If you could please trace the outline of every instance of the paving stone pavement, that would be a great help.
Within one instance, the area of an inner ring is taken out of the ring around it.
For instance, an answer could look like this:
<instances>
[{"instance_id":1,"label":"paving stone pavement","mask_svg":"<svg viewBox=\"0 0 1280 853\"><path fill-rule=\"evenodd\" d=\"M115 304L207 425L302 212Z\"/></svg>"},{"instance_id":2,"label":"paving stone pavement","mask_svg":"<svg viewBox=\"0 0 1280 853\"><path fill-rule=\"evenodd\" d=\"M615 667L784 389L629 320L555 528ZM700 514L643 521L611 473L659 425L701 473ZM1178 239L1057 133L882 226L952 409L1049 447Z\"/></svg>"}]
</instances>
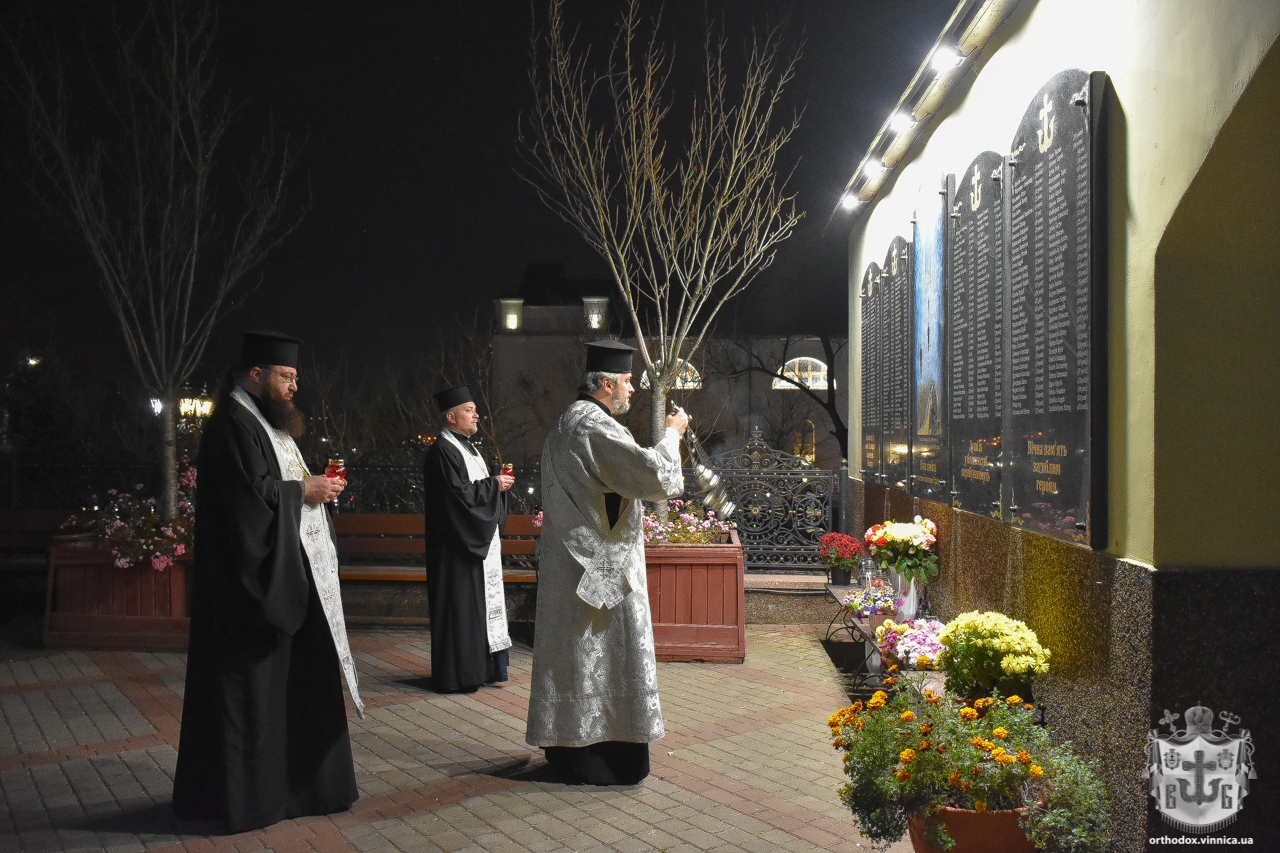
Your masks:
<instances>
[{"instance_id":1,"label":"paving stone pavement","mask_svg":"<svg viewBox=\"0 0 1280 853\"><path fill-rule=\"evenodd\" d=\"M52 650L0 652L0 851L281 851L285 853L357 851L715 851L855 851L868 849L834 791L841 782L839 755L830 747L825 718L846 701L836 672L819 642L823 626L751 626L744 665L659 663L659 682L668 735L651 746L652 775L637 787L591 788L544 782L542 753L523 742L532 651L525 645L511 650L510 682L465 696L435 694L428 689L430 638L420 629L352 628L351 637L368 709L364 721L349 714L360 799L348 813L287 821L257 832L226 836L214 825L178 821L169 810L185 672L185 655ZM909 842L899 842L890 851L909 852Z\"/></svg>"}]
</instances>

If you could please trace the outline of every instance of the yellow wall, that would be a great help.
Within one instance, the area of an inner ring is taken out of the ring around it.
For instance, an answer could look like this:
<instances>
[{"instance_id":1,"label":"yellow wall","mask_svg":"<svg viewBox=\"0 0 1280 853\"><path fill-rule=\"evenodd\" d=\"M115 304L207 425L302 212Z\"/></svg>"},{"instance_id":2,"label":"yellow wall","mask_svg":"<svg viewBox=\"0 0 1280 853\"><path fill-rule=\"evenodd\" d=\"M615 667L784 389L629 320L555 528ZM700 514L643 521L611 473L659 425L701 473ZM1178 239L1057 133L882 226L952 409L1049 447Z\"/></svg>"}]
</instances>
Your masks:
<instances>
[{"instance_id":1,"label":"yellow wall","mask_svg":"<svg viewBox=\"0 0 1280 853\"><path fill-rule=\"evenodd\" d=\"M909 237L915 196L923 188L936 188L939 174L960 172L982 150L1006 152L1022 114L1042 84L1067 67L1109 73L1118 100L1113 137L1113 169L1110 307L1110 553L1150 563L1155 559L1156 248L1172 216L1227 117L1280 28L1280 3L1275 0L1039 0L1026 0L993 40L979 69L961 66L966 76L928 140L899 170L870 210L859 218L850 236L851 341L859 341L857 288L867 263L880 262L894 235ZM850 394L851 425L860 423L860 392ZM856 345L851 346L851 377L859 377Z\"/></svg>"},{"instance_id":2,"label":"yellow wall","mask_svg":"<svg viewBox=\"0 0 1280 853\"><path fill-rule=\"evenodd\" d=\"M1277 41L1263 61L1226 123L1170 222L1155 254L1156 379L1155 412L1155 564L1160 568L1211 567L1259 567L1280 565L1280 368L1280 106L1280 45Z\"/></svg>"}]
</instances>

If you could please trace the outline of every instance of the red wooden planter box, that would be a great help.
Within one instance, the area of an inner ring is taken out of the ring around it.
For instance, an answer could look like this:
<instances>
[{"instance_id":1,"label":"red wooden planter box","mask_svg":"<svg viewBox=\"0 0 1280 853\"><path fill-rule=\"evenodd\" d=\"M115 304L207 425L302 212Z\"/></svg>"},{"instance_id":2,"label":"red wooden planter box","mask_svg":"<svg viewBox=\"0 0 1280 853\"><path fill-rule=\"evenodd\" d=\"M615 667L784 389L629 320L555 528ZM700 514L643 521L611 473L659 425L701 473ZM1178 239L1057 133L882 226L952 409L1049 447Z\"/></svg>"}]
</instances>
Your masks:
<instances>
[{"instance_id":1,"label":"red wooden planter box","mask_svg":"<svg viewBox=\"0 0 1280 853\"><path fill-rule=\"evenodd\" d=\"M44 630L44 646L145 651L186 651L189 622L188 560L180 560L162 572L145 565L136 565L123 569L114 566L110 551L95 547L56 546L50 550Z\"/></svg>"},{"instance_id":2,"label":"red wooden planter box","mask_svg":"<svg viewBox=\"0 0 1280 853\"><path fill-rule=\"evenodd\" d=\"M702 545L645 545L648 588L658 661L699 661L741 663L745 656L744 556L736 531L731 533L730 543Z\"/></svg>"}]
</instances>

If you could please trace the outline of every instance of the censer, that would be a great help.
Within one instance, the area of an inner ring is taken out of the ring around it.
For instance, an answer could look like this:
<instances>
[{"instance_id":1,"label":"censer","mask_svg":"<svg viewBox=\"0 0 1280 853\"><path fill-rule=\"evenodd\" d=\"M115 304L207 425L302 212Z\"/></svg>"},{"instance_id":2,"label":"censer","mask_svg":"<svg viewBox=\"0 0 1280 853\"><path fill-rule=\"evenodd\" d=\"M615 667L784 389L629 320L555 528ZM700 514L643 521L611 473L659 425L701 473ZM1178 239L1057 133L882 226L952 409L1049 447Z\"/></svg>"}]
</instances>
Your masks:
<instances>
[{"instance_id":1,"label":"censer","mask_svg":"<svg viewBox=\"0 0 1280 853\"><path fill-rule=\"evenodd\" d=\"M736 505L729 497L723 480L710 465L708 456L694 430L690 427L686 431L684 437L687 444L700 492L704 493L702 499L704 505L715 512L721 518L727 520L736 510ZM673 404L674 410L686 414L680 406Z\"/></svg>"}]
</instances>

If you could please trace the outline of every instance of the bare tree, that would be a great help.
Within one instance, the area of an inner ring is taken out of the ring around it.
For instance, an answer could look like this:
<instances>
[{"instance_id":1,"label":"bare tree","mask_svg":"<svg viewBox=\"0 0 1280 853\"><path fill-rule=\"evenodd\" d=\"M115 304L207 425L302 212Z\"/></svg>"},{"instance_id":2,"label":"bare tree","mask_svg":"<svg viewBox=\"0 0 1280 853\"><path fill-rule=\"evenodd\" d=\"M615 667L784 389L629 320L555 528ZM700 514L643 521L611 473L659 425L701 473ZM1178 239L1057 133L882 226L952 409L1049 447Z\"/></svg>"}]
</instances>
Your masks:
<instances>
[{"instance_id":1,"label":"bare tree","mask_svg":"<svg viewBox=\"0 0 1280 853\"><path fill-rule=\"evenodd\" d=\"M812 388L796 377L789 375L777 365L784 365L792 358L793 348L798 341L812 338L808 336L788 336L783 340L780 354L769 353L769 362L751 341L732 339L732 351L740 358L734 358L729 351L720 350L713 369L719 374L730 377L746 375L751 373L762 374L789 385L826 413L830 422L829 432L837 441L841 458L848 461L848 427L845 422L834 371L835 360L845 349L847 343L824 334L818 336L829 372L826 389Z\"/></svg>"},{"instance_id":2,"label":"bare tree","mask_svg":"<svg viewBox=\"0 0 1280 853\"><path fill-rule=\"evenodd\" d=\"M607 263L631 321L652 388L651 424L654 436L661 435L669 390L674 386L682 363L700 349L720 309L772 263L778 243L790 236L801 215L776 172L777 157L798 126L798 115L779 119L783 91L793 77L797 56L783 57L781 27L751 40L738 87L733 84L725 61L726 39L709 28L705 46L705 86L689 108L690 120L682 139L670 129L672 58L658 39L657 20L642 45L639 0L630 1L604 67L592 69L590 49L566 34L563 0L550 0L546 32L536 35L530 76L536 103L522 123L519 148L528 169L522 176L535 188L543 202L574 228Z\"/></svg>"},{"instance_id":3,"label":"bare tree","mask_svg":"<svg viewBox=\"0 0 1280 853\"><path fill-rule=\"evenodd\" d=\"M214 55L215 15L211 3L174 2L150 7L133 29L119 29L115 62L73 80L65 57L50 50L32 58L21 47L21 34L1 34L16 69L8 89L22 114L37 167L32 183L40 202L60 216L87 249L97 272L97 281L122 334L126 350L145 389L162 403L163 427L158 456L162 474L162 511L171 518L176 502L176 403L180 390L200 362L212 330L221 317L258 283L248 275L300 221L286 214L286 180L297 157L269 134L245 169L222 168L221 144L237 113L230 97L216 93ZM241 199L218 198L223 183L237 183ZM84 122L84 113L105 115L105 122Z\"/></svg>"}]
</instances>

